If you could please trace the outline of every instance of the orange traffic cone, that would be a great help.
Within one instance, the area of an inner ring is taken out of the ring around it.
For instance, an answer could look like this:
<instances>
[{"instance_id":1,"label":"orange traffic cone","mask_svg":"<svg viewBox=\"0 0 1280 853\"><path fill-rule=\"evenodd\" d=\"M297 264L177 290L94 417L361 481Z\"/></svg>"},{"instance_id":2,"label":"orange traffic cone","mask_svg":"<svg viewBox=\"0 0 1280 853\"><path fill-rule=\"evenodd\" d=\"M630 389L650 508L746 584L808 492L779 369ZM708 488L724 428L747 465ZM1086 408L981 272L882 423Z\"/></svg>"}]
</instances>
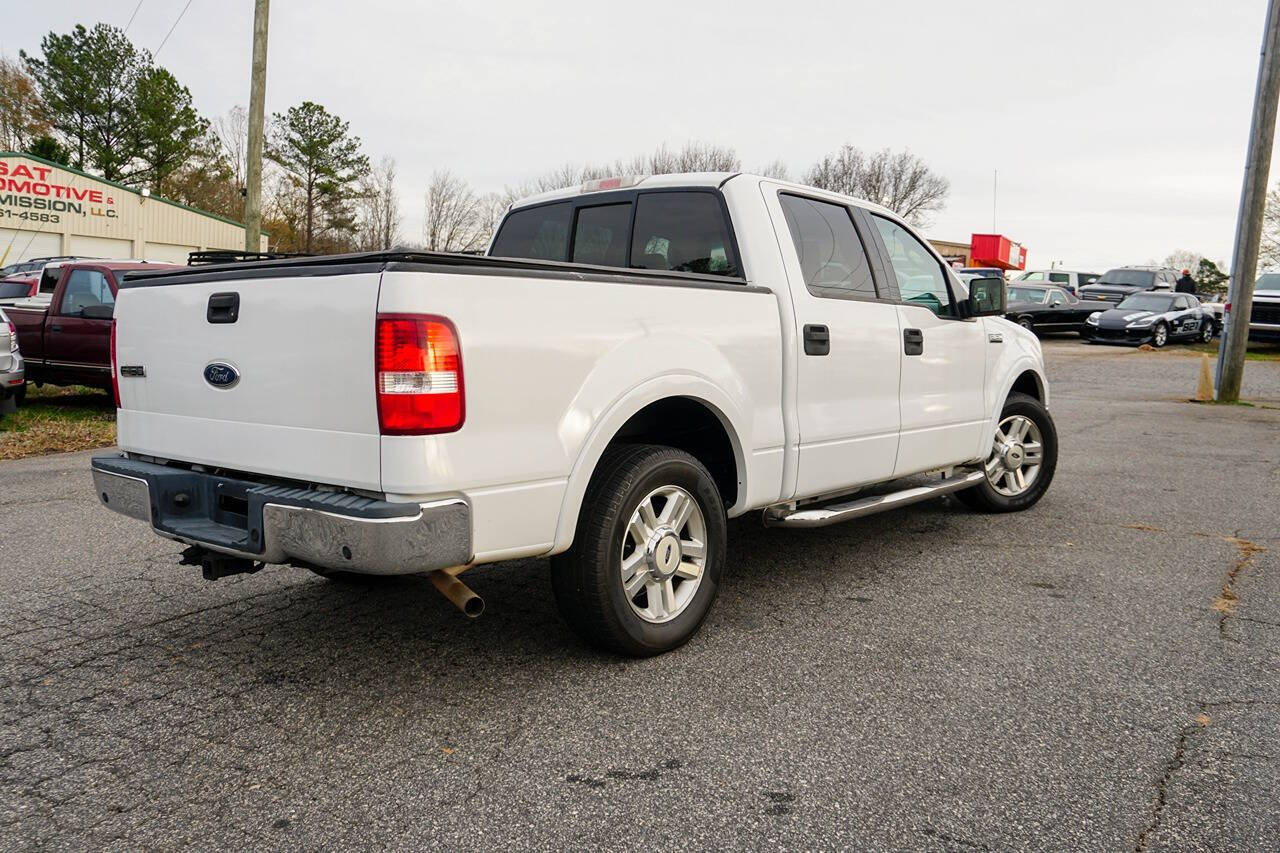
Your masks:
<instances>
[{"instance_id":1,"label":"orange traffic cone","mask_svg":"<svg viewBox=\"0 0 1280 853\"><path fill-rule=\"evenodd\" d=\"M1201 363L1198 384L1194 400L1198 402L1210 402L1214 400L1214 388L1211 373L1209 355L1203 354Z\"/></svg>"}]
</instances>

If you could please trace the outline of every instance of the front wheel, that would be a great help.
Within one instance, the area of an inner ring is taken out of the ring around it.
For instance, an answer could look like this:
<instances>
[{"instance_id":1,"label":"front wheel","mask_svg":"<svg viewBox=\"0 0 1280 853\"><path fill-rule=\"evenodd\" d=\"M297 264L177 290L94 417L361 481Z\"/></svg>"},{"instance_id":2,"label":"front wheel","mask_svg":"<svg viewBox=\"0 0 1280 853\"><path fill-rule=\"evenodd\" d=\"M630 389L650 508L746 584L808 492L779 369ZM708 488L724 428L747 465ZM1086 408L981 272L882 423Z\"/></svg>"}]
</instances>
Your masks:
<instances>
[{"instance_id":1,"label":"front wheel","mask_svg":"<svg viewBox=\"0 0 1280 853\"><path fill-rule=\"evenodd\" d=\"M572 549L551 559L553 591L562 617L586 641L608 650L637 657L663 653L684 644L695 634L712 606L723 569L727 526L723 501L709 473L697 459L677 449L650 445L621 445L607 450L585 494Z\"/></svg>"},{"instance_id":2,"label":"front wheel","mask_svg":"<svg viewBox=\"0 0 1280 853\"><path fill-rule=\"evenodd\" d=\"M1167 325L1163 321L1158 323L1153 330L1151 343L1153 347L1160 348L1164 346L1168 342L1169 334Z\"/></svg>"},{"instance_id":3,"label":"front wheel","mask_svg":"<svg viewBox=\"0 0 1280 853\"><path fill-rule=\"evenodd\" d=\"M1009 395L994 434L990 453L984 464L985 479L977 485L957 493L957 497L971 508L986 512L1008 512L1024 510L1038 502L1050 485L1056 468L1058 444L1055 424L1045 407L1033 397L1016 392Z\"/></svg>"}]
</instances>

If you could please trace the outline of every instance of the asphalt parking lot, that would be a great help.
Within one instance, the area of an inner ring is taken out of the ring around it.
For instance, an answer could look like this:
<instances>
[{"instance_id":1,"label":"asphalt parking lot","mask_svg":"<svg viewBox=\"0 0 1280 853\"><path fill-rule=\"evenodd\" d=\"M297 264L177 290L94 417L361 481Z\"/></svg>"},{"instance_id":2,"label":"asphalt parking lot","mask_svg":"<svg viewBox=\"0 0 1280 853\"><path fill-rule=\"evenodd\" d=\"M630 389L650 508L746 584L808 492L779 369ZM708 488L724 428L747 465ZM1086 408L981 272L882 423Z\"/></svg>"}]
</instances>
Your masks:
<instances>
[{"instance_id":1,"label":"asphalt parking lot","mask_svg":"<svg viewBox=\"0 0 1280 853\"><path fill-rule=\"evenodd\" d=\"M1038 508L1019 516L981 517L943 500L821 531L763 530L753 518L734 522L729 578L703 632L680 652L644 662L602 656L578 644L555 614L545 561L530 560L477 569L467 577L489 604L485 617L468 623L422 578L344 587L286 567L211 583L175 563L178 548L94 502L84 453L0 464L0 850L51 847L224 847L665 848L754 847L950 849L1280 848L1280 362L1249 362L1244 394L1271 406L1223 407L1190 404L1200 361L1177 353L1091 348L1067 338L1045 346L1062 451L1056 482Z\"/></svg>"}]
</instances>

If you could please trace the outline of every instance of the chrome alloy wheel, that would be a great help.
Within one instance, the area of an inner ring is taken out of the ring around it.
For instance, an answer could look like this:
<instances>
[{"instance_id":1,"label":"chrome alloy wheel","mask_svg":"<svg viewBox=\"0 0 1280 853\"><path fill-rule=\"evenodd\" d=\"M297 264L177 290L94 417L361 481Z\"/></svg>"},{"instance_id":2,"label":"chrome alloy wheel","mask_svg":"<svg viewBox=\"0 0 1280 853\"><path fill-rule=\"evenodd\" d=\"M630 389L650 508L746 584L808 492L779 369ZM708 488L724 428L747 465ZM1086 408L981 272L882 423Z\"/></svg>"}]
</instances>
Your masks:
<instances>
[{"instance_id":1,"label":"chrome alloy wheel","mask_svg":"<svg viewBox=\"0 0 1280 853\"><path fill-rule=\"evenodd\" d=\"M633 511L621 547L621 581L625 595L634 613L646 622L662 624L679 616L694 598L704 573L707 553L707 528L702 512L690 493L677 486L663 486L649 493Z\"/></svg>"},{"instance_id":2,"label":"chrome alloy wheel","mask_svg":"<svg viewBox=\"0 0 1280 853\"><path fill-rule=\"evenodd\" d=\"M1168 331L1166 326L1162 324L1158 324L1153 332L1153 340L1152 342L1155 347L1162 347L1167 343L1168 337Z\"/></svg>"},{"instance_id":3,"label":"chrome alloy wheel","mask_svg":"<svg viewBox=\"0 0 1280 853\"><path fill-rule=\"evenodd\" d=\"M1043 444L1040 430L1031 419L1021 415L1012 415L1002 420L996 430L991 454L984 465L989 484L1000 494L1009 497L1016 497L1027 491L1037 478L1043 459Z\"/></svg>"}]
</instances>

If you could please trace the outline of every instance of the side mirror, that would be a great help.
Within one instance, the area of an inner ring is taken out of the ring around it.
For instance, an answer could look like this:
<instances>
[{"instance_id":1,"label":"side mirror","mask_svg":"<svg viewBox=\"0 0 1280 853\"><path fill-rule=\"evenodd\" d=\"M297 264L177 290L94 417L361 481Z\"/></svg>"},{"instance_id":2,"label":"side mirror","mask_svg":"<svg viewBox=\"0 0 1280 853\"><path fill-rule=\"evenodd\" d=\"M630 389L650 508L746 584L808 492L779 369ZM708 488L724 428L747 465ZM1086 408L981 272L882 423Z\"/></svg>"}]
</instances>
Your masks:
<instances>
[{"instance_id":1,"label":"side mirror","mask_svg":"<svg viewBox=\"0 0 1280 853\"><path fill-rule=\"evenodd\" d=\"M81 309L81 318L92 319L109 320L113 318L114 308L114 304L99 304L86 306Z\"/></svg>"},{"instance_id":2,"label":"side mirror","mask_svg":"<svg viewBox=\"0 0 1280 853\"><path fill-rule=\"evenodd\" d=\"M972 278L968 283L969 292L966 315L970 317L1003 315L1006 311L1006 293L1004 280L998 278Z\"/></svg>"}]
</instances>

